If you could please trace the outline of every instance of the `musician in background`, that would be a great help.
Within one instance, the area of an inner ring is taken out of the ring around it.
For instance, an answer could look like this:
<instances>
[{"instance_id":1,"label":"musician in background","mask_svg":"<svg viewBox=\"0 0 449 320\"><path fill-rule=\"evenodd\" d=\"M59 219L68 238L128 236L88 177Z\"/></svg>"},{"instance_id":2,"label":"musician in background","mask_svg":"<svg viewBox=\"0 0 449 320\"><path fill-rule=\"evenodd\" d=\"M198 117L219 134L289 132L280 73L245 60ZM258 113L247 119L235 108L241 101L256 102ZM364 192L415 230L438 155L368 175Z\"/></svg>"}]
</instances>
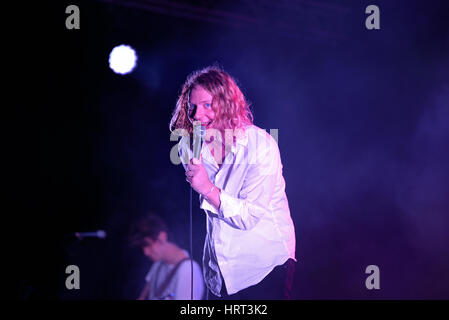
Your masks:
<instances>
[{"instance_id":1,"label":"musician in background","mask_svg":"<svg viewBox=\"0 0 449 320\"><path fill-rule=\"evenodd\" d=\"M193 261L193 300L199 300L203 299L204 285L201 269L197 262L190 259L188 252L179 247L168 238L169 231L167 225L160 217L153 215L149 215L131 224L130 239L132 245L141 247L144 255L154 262L151 267L145 278L146 284L137 300L191 300L191 269Z\"/></svg>"}]
</instances>

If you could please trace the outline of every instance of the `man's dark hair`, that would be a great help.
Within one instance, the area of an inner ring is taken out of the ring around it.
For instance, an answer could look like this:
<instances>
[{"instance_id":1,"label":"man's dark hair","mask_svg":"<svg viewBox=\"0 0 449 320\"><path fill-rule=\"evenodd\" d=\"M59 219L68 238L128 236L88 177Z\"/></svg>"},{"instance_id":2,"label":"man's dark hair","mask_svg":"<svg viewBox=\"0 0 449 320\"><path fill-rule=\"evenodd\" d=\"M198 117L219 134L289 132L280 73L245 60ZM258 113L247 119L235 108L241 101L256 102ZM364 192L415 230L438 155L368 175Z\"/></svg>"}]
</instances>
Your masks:
<instances>
[{"instance_id":1,"label":"man's dark hair","mask_svg":"<svg viewBox=\"0 0 449 320\"><path fill-rule=\"evenodd\" d=\"M159 217L153 214L149 214L133 223L130 228L129 239L131 246L144 246L147 244L144 238L149 238L155 241L158 237L161 232L166 232L168 236L169 231L167 226L165 222Z\"/></svg>"}]
</instances>

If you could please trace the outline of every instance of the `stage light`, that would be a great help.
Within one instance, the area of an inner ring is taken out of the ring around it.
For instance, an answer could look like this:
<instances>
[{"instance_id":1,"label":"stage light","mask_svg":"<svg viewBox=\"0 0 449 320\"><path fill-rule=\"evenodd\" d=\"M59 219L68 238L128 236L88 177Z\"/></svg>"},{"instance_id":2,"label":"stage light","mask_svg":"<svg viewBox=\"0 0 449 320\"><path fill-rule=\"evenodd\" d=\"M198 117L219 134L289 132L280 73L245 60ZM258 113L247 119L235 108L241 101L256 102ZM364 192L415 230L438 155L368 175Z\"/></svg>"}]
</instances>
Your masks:
<instances>
[{"instance_id":1,"label":"stage light","mask_svg":"<svg viewBox=\"0 0 449 320\"><path fill-rule=\"evenodd\" d=\"M134 49L129 46L125 45L121 45L113 48L109 56L109 67L116 73L124 75L130 73L134 69L136 65L137 57Z\"/></svg>"}]
</instances>

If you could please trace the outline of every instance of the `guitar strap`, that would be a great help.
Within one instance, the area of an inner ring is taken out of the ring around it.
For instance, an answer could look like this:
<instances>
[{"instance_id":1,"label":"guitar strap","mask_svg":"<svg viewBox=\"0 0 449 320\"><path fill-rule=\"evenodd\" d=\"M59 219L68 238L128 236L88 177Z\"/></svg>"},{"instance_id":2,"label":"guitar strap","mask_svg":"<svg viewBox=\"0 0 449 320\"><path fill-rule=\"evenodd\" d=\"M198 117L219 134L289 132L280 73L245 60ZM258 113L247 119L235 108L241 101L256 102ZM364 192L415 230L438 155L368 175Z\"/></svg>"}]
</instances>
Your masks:
<instances>
[{"instance_id":1,"label":"guitar strap","mask_svg":"<svg viewBox=\"0 0 449 320\"><path fill-rule=\"evenodd\" d=\"M169 274L166 278L162 285L160 286L156 292L157 294L156 293L155 297L161 297L161 296L168 286L172 280L177 271L182 263L187 260L190 260L190 258L184 258L176 264Z\"/></svg>"}]
</instances>

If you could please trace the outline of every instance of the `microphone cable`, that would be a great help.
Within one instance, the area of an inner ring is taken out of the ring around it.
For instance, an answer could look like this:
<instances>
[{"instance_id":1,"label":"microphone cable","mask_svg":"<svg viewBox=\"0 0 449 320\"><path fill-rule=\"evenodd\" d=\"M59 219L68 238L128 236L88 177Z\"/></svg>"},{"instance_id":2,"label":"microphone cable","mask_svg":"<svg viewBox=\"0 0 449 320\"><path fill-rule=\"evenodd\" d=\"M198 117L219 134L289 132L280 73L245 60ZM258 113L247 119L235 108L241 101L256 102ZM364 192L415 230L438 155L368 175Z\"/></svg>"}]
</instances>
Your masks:
<instances>
[{"instance_id":1,"label":"microphone cable","mask_svg":"<svg viewBox=\"0 0 449 320\"><path fill-rule=\"evenodd\" d=\"M195 121L193 125L194 126L193 131L194 138L193 145L193 156L199 159L201 156L201 151L203 144L203 140L206 133L205 127L201 126L199 121ZM190 187L190 244L191 266L191 300L193 300L193 212L192 208L193 196L193 189L194 188Z\"/></svg>"},{"instance_id":2,"label":"microphone cable","mask_svg":"<svg viewBox=\"0 0 449 320\"><path fill-rule=\"evenodd\" d=\"M193 300L193 217L192 211L193 193L193 189L194 188L190 187L190 251L191 271L191 300Z\"/></svg>"}]
</instances>

